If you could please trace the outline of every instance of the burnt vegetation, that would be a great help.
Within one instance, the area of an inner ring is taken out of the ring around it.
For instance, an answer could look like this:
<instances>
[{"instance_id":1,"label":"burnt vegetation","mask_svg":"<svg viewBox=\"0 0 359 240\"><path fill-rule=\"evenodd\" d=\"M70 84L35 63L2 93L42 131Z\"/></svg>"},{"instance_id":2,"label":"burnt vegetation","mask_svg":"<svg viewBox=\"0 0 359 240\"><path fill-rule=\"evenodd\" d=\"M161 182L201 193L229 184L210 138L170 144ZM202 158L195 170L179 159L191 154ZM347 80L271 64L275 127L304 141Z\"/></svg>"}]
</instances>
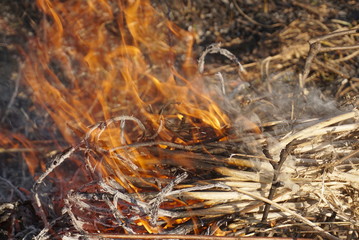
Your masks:
<instances>
[{"instance_id":1,"label":"burnt vegetation","mask_svg":"<svg viewBox=\"0 0 359 240\"><path fill-rule=\"evenodd\" d=\"M127 94L117 90L128 75L126 71L116 72L113 86L107 91L108 95L94 97L79 122L67 121L66 113L55 115L62 103L71 98L73 103L80 102L97 89L87 81L95 73L105 79L110 68L105 49L99 59L105 58L104 69L92 71L81 59L88 56L89 47L68 33L67 46L50 51L47 66L42 65L33 71L26 65L47 49L34 47L49 44L44 28L56 26L56 18L33 1L0 1L0 239L212 239L231 240L244 238L269 239L279 237L290 239L359 239L359 139L359 65L359 4L355 1L315 1L237 0L150 1L156 12L155 27L166 32L153 33L159 40L153 45L169 50L152 55L144 42L141 56L148 65L138 78L138 94ZM131 7L131 1L109 1L108 6L114 14L112 19L104 21L103 28L111 50L118 46L116 40L132 36L127 42L130 46L138 44L122 10ZM45 80L60 89L49 94L53 101L39 102L36 96L38 89L28 84L27 77L42 70ZM171 96L167 92L182 94L187 85L189 102L158 100L160 95ZM125 68L131 59L138 58L134 55L129 58L119 56L114 68ZM188 35L193 37L193 59L188 62ZM208 104L214 116L201 115L194 104L204 110ZM88 37L97 29L88 22L83 33ZM133 95L139 98L143 108L132 106ZM189 83L192 76L202 80L204 84ZM181 29L173 35L175 27L163 19L168 19ZM159 85L167 87L174 83L174 89L160 89ZM97 12L100 20L109 16ZM149 10L139 7L144 14ZM65 4L71 1L53 1ZM195 107L186 111L185 106ZM163 38L168 41L164 47Z\"/></svg>"}]
</instances>

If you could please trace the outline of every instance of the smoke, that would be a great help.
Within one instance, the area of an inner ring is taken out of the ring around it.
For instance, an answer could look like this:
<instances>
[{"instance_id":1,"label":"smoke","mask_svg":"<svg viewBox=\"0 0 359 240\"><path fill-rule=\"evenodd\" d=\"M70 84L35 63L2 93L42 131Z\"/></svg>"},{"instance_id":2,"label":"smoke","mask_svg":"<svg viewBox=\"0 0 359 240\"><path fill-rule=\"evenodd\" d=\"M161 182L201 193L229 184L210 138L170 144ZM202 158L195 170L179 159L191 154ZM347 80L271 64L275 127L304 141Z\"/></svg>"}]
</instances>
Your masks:
<instances>
[{"instance_id":1,"label":"smoke","mask_svg":"<svg viewBox=\"0 0 359 240\"><path fill-rule=\"evenodd\" d=\"M209 91L213 97L223 110L231 119L231 127L239 147L235 148L239 152L250 154L254 156L266 156L278 162L280 149L270 156L269 150L267 156L265 151L276 146L287 136L295 133L324 120L341 114L349 109L341 109L335 98L324 94L321 90L315 87L300 88L297 77L294 74L288 75L271 83L267 82L247 82L235 74L222 73L206 77L206 81L212 83L208 85ZM291 189L293 193L297 192L300 188L297 184L292 181L292 177L296 175L297 167L299 161L297 157L289 155L286 160L282 168L278 179L287 188ZM262 178L269 179L273 174L273 169L264 161L258 161L257 168L253 171L257 171ZM259 133L255 131L255 124L262 131Z\"/></svg>"},{"instance_id":2,"label":"smoke","mask_svg":"<svg viewBox=\"0 0 359 240\"><path fill-rule=\"evenodd\" d=\"M243 125L243 118L247 119L260 127L264 133L277 137L282 134L298 130L304 127L312 124L317 120L328 118L343 113L334 97L328 96L324 94L316 87L312 87L303 89L299 87L298 81L294 73L282 79L279 79L272 83L262 82L247 82L236 76L234 77L229 74L222 74L227 91L223 91L223 84L219 81L212 86L212 94L223 110L230 116L233 126L237 131L244 132L250 131L251 127L247 125ZM218 79L217 75L210 77Z\"/></svg>"}]
</instances>

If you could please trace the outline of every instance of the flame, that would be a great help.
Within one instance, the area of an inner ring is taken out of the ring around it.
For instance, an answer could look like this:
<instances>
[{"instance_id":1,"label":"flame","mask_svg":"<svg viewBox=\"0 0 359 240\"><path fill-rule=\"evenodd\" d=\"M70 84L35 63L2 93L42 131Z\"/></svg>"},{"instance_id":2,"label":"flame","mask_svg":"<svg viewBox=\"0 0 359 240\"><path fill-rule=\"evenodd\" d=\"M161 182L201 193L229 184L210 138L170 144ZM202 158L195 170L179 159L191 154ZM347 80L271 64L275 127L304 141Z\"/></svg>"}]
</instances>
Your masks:
<instances>
[{"instance_id":1,"label":"flame","mask_svg":"<svg viewBox=\"0 0 359 240\"><path fill-rule=\"evenodd\" d=\"M161 160L161 156L155 155L149 150L143 148L139 150L135 147L147 143L157 142L159 147L165 149L171 149L167 142L184 146L195 144L208 139L222 139L225 135L225 130L229 123L228 118L206 92L202 76L197 73L196 62L193 57L192 46L195 38L192 33L181 29L167 20L153 8L148 0L95 0L79 1L37 0L37 5L45 15L40 25L38 33L29 41L25 56L24 76L26 81L32 88L35 101L49 113L63 137L70 145L76 145L80 138L86 137L105 153L99 163L97 156L89 154L88 158L104 176L110 176L130 192L140 191L125 176L137 177L151 187L158 188L155 184L148 183L144 180ZM146 220L141 219L138 224L145 227L147 231L156 233L161 231L150 226ZM185 159L177 159L187 167L192 167ZM130 152L127 146L133 146ZM158 178L167 178L158 174Z\"/></svg>"},{"instance_id":2,"label":"flame","mask_svg":"<svg viewBox=\"0 0 359 240\"><path fill-rule=\"evenodd\" d=\"M100 121L105 121L118 116L133 116L146 125L146 137L157 134L156 140L173 142L180 144L189 144L201 141L200 131L205 134L209 128L214 136L222 136L224 127L228 125L228 118L203 90L203 82L200 75L194 72L195 64L192 54L193 34L179 28L167 20L151 6L149 1L60 1L38 0L37 4L46 15L36 38L30 39L29 44L30 54L26 55L25 79L33 89L36 102L48 111L67 142L74 145L78 139L72 128L79 135L86 133L90 126ZM126 122L132 129L124 133L121 141L113 135L118 129L108 129L101 139L108 150L124 144L131 144L138 140L143 131L135 124ZM184 126L189 126L189 137L174 136L172 126ZM141 165L141 156L134 156L135 161Z\"/></svg>"},{"instance_id":3,"label":"flame","mask_svg":"<svg viewBox=\"0 0 359 240\"><path fill-rule=\"evenodd\" d=\"M22 135L17 133L12 133L6 130L3 130L3 133L0 133L0 153L21 153L22 159L24 159L29 169L30 174L34 175L39 166L43 171L45 168L45 166L40 160L37 153L41 145L45 145L42 143L37 143L26 138Z\"/></svg>"}]
</instances>

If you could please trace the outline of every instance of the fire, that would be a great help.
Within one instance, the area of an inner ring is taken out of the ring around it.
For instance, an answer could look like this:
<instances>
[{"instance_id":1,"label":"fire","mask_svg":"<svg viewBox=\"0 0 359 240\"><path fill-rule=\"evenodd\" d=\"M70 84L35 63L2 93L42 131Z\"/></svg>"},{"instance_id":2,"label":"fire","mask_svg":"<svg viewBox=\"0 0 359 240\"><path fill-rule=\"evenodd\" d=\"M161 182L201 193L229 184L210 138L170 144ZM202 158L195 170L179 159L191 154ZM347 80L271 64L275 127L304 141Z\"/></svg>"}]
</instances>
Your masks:
<instances>
[{"instance_id":1,"label":"fire","mask_svg":"<svg viewBox=\"0 0 359 240\"><path fill-rule=\"evenodd\" d=\"M193 42L192 34L178 28L154 10L148 1L54 1L38 0L38 5L47 16L38 35L30 41L29 48L34 50L27 56L27 62L25 72L26 80L33 89L36 101L47 110L56 123L63 136L70 144L75 144L77 140L70 128L75 129L77 134L87 132L90 125L122 115L133 116L146 126L146 138L156 135L156 140L185 144L198 142L209 136L199 136L211 129L210 137L223 137L223 130L228 123L228 119L214 102L202 90L201 76L193 71L195 65L191 50ZM108 148L136 142L143 132L138 126L131 125L131 130L127 132L127 127L123 128L124 133L121 141L116 140L111 129L106 130L103 141ZM174 136L172 126L178 127L189 126L190 136ZM121 119L122 124L130 125L126 120ZM178 61L182 64L178 68L174 68Z\"/></svg>"},{"instance_id":2,"label":"fire","mask_svg":"<svg viewBox=\"0 0 359 240\"><path fill-rule=\"evenodd\" d=\"M184 147L213 139L220 140L226 137L229 119L205 91L205 84L198 70L192 52L194 37L192 33L181 29L164 18L162 14L155 11L148 0L119 1L113 0L62 1L57 0L37 0L37 5L45 15L36 36L29 40L28 48L25 55L26 60L24 72L25 80L32 88L35 101L49 113L63 137L70 145L76 146L82 138L86 146L96 146L98 153L87 152L86 159L93 167L93 172L114 179L131 194L142 191L129 179L135 177L149 187L158 188L156 184L146 181L147 177L168 178L157 169L164 154L150 149L154 146L164 150L176 147ZM162 231L154 227L145 219L140 219L137 226L144 226L148 233L157 233ZM186 168L194 168L191 163L180 157L171 156ZM177 205L185 206L185 203L176 202ZM168 226L175 222L168 220ZM175 220L181 222L189 219Z\"/></svg>"},{"instance_id":3,"label":"fire","mask_svg":"<svg viewBox=\"0 0 359 240\"><path fill-rule=\"evenodd\" d=\"M49 112L67 141L73 145L76 141L68 126L84 133L88 131L88 126L120 115L129 115L137 117L153 133L159 129L162 121L176 122L186 122L197 128L213 128L217 136L223 134L223 129L228 123L228 119L214 102L204 93L200 75L194 73L195 64L191 51L194 37L190 33L178 28L154 10L148 1L55 1L37 0L38 5L47 16L42 23L38 36L30 41L29 48L34 50L27 57L26 79L33 89L36 100ZM164 127L160 129L158 138L164 141L173 141L179 143L187 142L177 137L173 139L173 134ZM129 132L126 138L129 144L134 140ZM181 67L174 68L179 62Z\"/></svg>"}]
</instances>

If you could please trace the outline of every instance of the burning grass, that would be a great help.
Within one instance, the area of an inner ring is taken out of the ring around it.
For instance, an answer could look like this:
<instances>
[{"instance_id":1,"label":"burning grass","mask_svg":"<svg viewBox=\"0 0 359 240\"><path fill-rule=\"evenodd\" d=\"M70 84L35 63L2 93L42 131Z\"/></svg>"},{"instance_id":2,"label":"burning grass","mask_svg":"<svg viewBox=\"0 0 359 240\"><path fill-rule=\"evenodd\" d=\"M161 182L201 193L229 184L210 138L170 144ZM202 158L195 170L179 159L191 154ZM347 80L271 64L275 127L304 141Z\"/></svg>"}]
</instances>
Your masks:
<instances>
[{"instance_id":1,"label":"burning grass","mask_svg":"<svg viewBox=\"0 0 359 240\"><path fill-rule=\"evenodd\" d=\"M38 199L39 209L44 208L40 201L41 185L46 177L65 161L70 161L72 155L78 152L81 159L86 159L85 166L89 175L96 175L96 166L101 158L110 157L125 163L128 169L119 168L120 174L113 170L113 174L105 178L99 177L77 188L71 187L64 199L63 215L70 218L77 232L91 234L97 229L115 234L124 230L132 234L143 232L167 234L189 234L196 228L198 232L204 227L209 235L217 234L223 224L230 222L220 233L230 236L242 236L261 225L265 226L262 231L288 235L293 234L288 228L296 226L295 234L308 233L308 228L317 233L331 239L336 239L332 234L345 236L352 227L356 225L357 211L351 207L356 201L355 189L358 174L355 160L358 153L352 138L357 135L358 127L356 110L327 119L316 119L304 124L295 124L297 130L284 136L277 135L275 139L256 134L227 141L187 145L153 141L144 141L128 145L122 145L115 150L104 150L99 144L90 140L90 135L96 132L94 128L78 146L69 149L55 158L49 168L37 181L35 188L35 199ZM242 145L254 145L259 149L265 147L268 151L267 155L250 155L243 153ZM133 153L139 153L147 159L139 169L133 162ZM127 182L137 192L131 192L117 182ZM52 227L50 223L39 236L46 236L47 231ZM103 237L107 234L92 234L91 237ZM126 149L111 156L111 151ZM225 152L239 153L225 157ZM335 221L325 221L334 214ZM155 164L157 168L145 171ZM99 138L100 130L93 139ZM44 222L47 217L42 213ZM133 177L134 170L138 175ZM158 157L162 162L156 162ZM113 178L114 174L120 178Z\"/></svg>"},{"instance_id":2,"label":"burning grass","mask_svg":"<svg viewBox=\"0 0 359 240\"><path fill-rule=\"evenodd\" d=\"M238 239L242 237L320 237L328 239L359 238L358 221L358 111L355 107L356 102L342 102L344 94L353 100L357 91L355 73L348 71L350 64L340 67L340 63L352 61L356 56L357 29L346 29L310 40L311 52L306 42L312 37L304 30L309 22L295 21L282 30L280 35L288 44L282 48L280 53L252 64L242 65L235 55L218 44L210 45L200 57L198 67L191 53L195 34L179 28L154 9L148 1L54 1L38 0L37 5L44 15L39 28L23 50L22 78L32 89L33 101L46 110L55 123L61 148L45 163L37 154L48 145L31 142L20 134L11 133L2 135L0 153L21 152L33 175L41 165L42 173L36 179L31 193L19 190L3 177L0 181L17 194L19 201L0 204L1 221L6 227L6 236L13 236L21 223L9 228L9 221L18 221L20 209L28 199L33 205L31 218L39 218L39 226L24 230L21 238L48 239L56 237L66 239L169 239ZM346 79L332 99L312 86L319 75L326 77L328 71ZM235 64L219 68L205 62L209 55L219 53ZM264 25L252 20L236 3L235 7L250 23L266 28L278 25ZM336 59L329 55L330 66L322 63L326 50L335 51L340 57ZM332 25L324 25L317 21L313 23L329 31ZM13 103L18 91L17 86L8 109ZM307 62L301 66L301 60L308 53ZM340 55L342 51L354 51L345 56ZM302 8L307 5L295 2L295 6Z\"/></svg>"}]
</instances>

